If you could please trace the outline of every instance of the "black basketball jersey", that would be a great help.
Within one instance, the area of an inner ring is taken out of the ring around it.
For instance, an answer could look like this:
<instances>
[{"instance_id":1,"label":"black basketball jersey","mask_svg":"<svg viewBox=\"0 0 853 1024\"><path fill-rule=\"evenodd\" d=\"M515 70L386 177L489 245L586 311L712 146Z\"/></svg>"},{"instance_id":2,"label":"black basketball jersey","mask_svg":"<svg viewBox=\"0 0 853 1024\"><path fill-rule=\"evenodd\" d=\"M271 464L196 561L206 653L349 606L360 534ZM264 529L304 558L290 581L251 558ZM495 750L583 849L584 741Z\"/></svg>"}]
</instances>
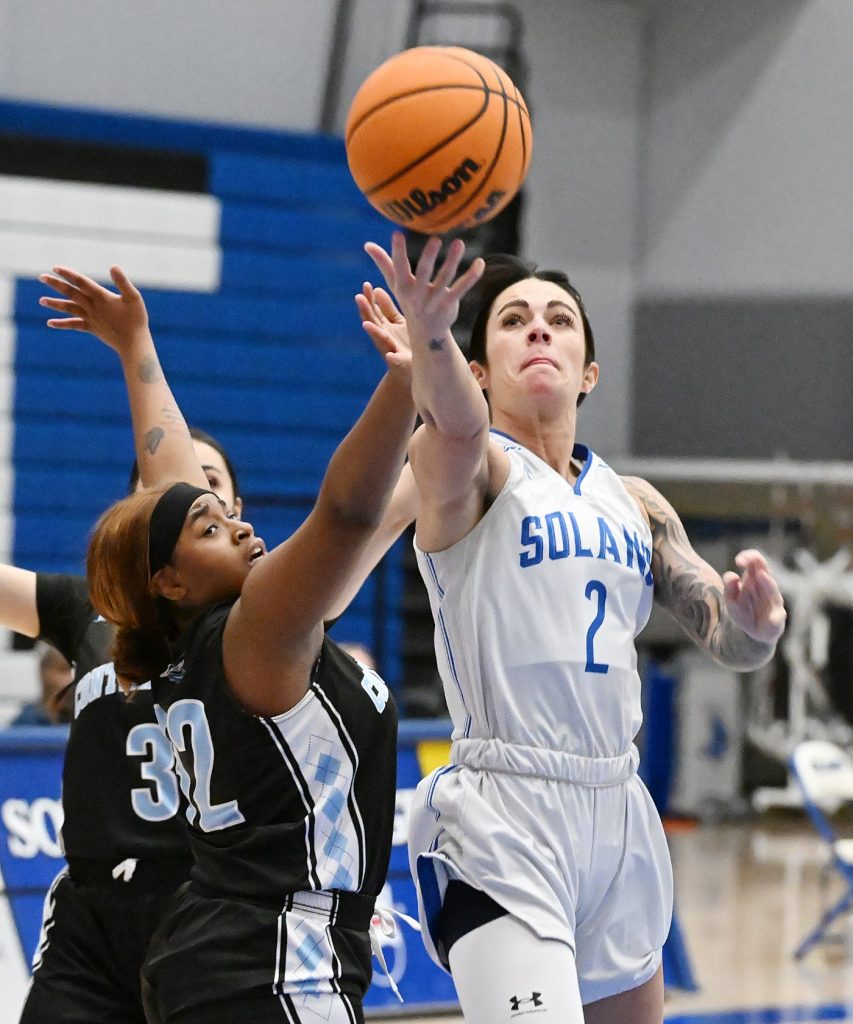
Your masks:
<instances>
[{"instance_id":1,"label":"black basketball jersey","mask_svg":"<svg viewBox=\"0 0 853 1024\"><path fill-rule=\"evenodd\" d=\"M231 605L228 601L201 614L184 636L179 657L154 686L159 715L174 746L182 788L189 804L187 814L194 857L193 882L215 896L279 901L283 893L307 890L339 890L377 896L384 883L390 855L396 784L397 711L386 686L376 673L363 668L326 636L306 695L292 710L274 717L255 716L241 707L227 686L222 661L222 635Z\"/></svg>"},{"instance_id":2,"label":"black basketball jersey","mask_svg":"<svg viewBox=\"0 0 853 1024\"><path fill-rule=\"evenodd\" d=\"M65 820L62 831L63 845L68 860L86 858L118 864L127 858L190 858L185 827L179 816L179 788L172 766L173 752L155 716L150 683L127 698L118 684L109 655L114 629L92 608L85 577L39 573L36 582L36 598L41 632L39 637L55 646L75 667L72 717L63 770L62 797Z\"/></svg>"}]
</instances>

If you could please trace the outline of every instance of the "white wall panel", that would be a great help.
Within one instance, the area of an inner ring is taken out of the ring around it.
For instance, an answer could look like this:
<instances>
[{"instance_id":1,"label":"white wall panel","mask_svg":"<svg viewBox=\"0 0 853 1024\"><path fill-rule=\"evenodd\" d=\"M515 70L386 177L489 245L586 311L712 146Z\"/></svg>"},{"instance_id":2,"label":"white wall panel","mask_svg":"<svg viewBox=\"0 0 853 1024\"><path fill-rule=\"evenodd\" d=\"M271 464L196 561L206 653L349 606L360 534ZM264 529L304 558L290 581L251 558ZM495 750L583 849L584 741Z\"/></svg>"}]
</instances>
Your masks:
<instances>
[{"instance_id":1,"label":"white wall panel","mask_svg":"<svg viewBox=\"0 0 853 1024\"><path fill-rule=\"evenodd\" d=\"M0 176L0 223L7 225L47 226L61 232L68 229L150 236L179 237L217 244L219 234L220 202L211 195L172 192L129 187L9 176Z\"/></svg>"},{"instance_id":2,"label":"white wall panel","mask_svg":"<svg viewBox=\"0 0 853 1024\"><path fill-rule=\"evenodd\" d=\"M63 235L55 231L32 231L0 224L0 272L14 272L23 277L35 277L58 264L66 264L83 273L102 280L108 276L108 267L118 262L138 287L172 288L179 290L212 291L218 287L220 272L220 255L217 249L208 245L192 244L178 244L173 241L156 243L138 242L123 236L102 235L98 237L68 234Z\"/></svg>"}]
</instances>

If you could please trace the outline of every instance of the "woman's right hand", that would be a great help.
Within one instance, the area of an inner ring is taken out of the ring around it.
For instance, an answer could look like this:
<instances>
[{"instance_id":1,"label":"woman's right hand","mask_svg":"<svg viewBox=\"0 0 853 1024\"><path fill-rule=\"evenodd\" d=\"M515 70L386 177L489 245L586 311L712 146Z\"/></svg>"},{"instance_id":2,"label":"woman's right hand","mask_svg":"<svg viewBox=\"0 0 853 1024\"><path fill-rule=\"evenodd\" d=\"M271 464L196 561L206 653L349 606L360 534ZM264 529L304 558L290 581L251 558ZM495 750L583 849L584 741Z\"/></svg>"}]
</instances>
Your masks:
<instances>
[{"instance_id":1,"label":"woman's right hand","mask_svg":"<svg viewBox=\"0 0 853 1024\"><path fill-rule=\"evenodd\" d=\"M128 352L141 338L144 342L150 338L147 309L140 293L119 266L113 266L110 270L111 278L118 290L118 294L102 286L92 279L67 267L56 266L53 273L40 274L39 280L65 298L44 295L39 301L41 305L65 315L48 319L47 326L55 329L83 331L94 335L122 356Z\"/></svg>"},{"instance_id":2,"label":"woman's right hand","mask_svg":"<svg viewBox=\"0 0 853 1024\"><path fill-rule=\"evenodd\" d=\"M377 266L398 302L411 332L416 329L420 338L444 338L458 317L460 300L481 277L485 266L484 261L478 257L457 279L456 275L465 252L464 242L457 238L450 243L443 265L436 273L435 264L442 247L442 239L435 235L426 242L413 274L410 266L405 238L402 232L395 231L392 237L392 251L390 255L379 245L368 241L364 249Z\"/></svg>"}]
</instances>

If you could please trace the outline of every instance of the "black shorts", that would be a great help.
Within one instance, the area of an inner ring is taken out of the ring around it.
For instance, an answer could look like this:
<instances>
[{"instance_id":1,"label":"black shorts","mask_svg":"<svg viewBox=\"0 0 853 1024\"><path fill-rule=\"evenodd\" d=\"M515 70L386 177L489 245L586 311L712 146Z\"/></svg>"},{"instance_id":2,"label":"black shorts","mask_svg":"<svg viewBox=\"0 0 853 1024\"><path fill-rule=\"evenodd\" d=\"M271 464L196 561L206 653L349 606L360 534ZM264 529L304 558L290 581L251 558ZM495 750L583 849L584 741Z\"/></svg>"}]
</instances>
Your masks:
<instances>
[{"instance_id":1,"label":"black shorts","mask_svg":"<svg viewBox=\"0 0 853 1024\"><path fill-rule=\"evenodd\" d=\"M83 881L63 871L53 884L47 898L41 938L32 980L19 1024L145 1024L140 987L140 971L152 937L164 915L184 872L165 872L163 885L151 888L147 880L113 881L108 872L103 880Z\"/></svg>"},{"instance_id":2,"label":"black shorts","mask_svg":"<svg viewBox=\"0 0 853 1024\"><path fill-rule=\"evenodd\" d=\"M292 894L277 905L203 895L188 885L183 887L153 940L143 973L150 1024L294 1024L323 1020L333 1024L362 1024L362 1001L372 975L369 924L374 901L357 896L345 908L328 909L338 899L325 893Z\"/></svg>"},{"instance_id":3,"label":"black shorts","mask_svg":"<svg viewBox=\"0 0 853 1024\"><path fill-rule=\"evenodd\" d=\"M498 918L506 915L507 911L483 891L475 889L464 882L452 879L448 883L436 930L436 948L443 962L447 965L450 950L455 942L472 931Z\"/></svg>"}]
</instances>

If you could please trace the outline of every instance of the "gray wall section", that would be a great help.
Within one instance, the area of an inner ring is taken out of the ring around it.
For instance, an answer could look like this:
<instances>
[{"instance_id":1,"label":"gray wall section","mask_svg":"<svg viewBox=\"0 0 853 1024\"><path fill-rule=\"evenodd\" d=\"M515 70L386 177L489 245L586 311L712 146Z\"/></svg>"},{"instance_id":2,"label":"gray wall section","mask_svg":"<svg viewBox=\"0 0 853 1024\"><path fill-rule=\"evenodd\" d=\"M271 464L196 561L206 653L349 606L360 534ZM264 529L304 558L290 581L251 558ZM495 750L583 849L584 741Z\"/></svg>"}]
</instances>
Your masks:
<instances>
[{"instance_id":1,"label":"gray wall section","mask_svg":"<svg viewBox=\"0 0 853 1024\"><path fill-rule=\"evenodd\" d=\"M837 300L804 296L799 298L677 299L648 299L637 305L634 380L637 397L634 406L633 434L635 454L655 456L770 458L779 455L812 460L853 460L853 338L853 298Z\"/></svg>"},{"instance_id":2,"label":"gray wall section","mask_svg":"<svg viewBox=\"0 0 853 1024\"><path fill-rule=\"evenodd\" d=\"M322 102L334 0L242 0L236 4L217 0L78 0L74 4L63 0L0 0L0 93L7 98L256 126L316 130Z\"/></svg>"},{"instance_id":3,"label":"gray wall section","mask_svg":"<svg viewBox=\"0 0 853 1024\"><path fill-rule=\"evenodd\" d=\"M847 0L665 0L655 5L647 25L645 111L642 137L637 307L633 341L634 391L631 449L641 455L771 457L779 451L803 459L853 459L853 40L853 3Z\"/></svg>"},{"instance_id":4,"label":"gray wall section","mask_svg":"<svg viewBox=\"0 0 853 1024\"><path fill-rule=\"evenodd\" d=\"M853 2L844 0L673 0L658 4L648 27L646 102L640 199L641 245L639 273L641 294L850 294L853 277Z\"/></svg>"},{"instance_id":5,"label":"gray wall section","mask_svg":"<svg viewBox=\"0 0 853 1024\"><path fill-rule=\"evenodd\" d=\"M607 458L628 450L631 401L630 359L635 276L636 185L639 165L639 120L642 77L643 15L634 4L596 0L538 0L521 6L525 20L525 49L530 61L528 99L531 105L534 135L534 154L526 192L525 251L542 266L564 269L582 293L595 332L597 351L602 370L598 389L583 406L579 420L579 437Z\"/></svg>"}]
</instances>

